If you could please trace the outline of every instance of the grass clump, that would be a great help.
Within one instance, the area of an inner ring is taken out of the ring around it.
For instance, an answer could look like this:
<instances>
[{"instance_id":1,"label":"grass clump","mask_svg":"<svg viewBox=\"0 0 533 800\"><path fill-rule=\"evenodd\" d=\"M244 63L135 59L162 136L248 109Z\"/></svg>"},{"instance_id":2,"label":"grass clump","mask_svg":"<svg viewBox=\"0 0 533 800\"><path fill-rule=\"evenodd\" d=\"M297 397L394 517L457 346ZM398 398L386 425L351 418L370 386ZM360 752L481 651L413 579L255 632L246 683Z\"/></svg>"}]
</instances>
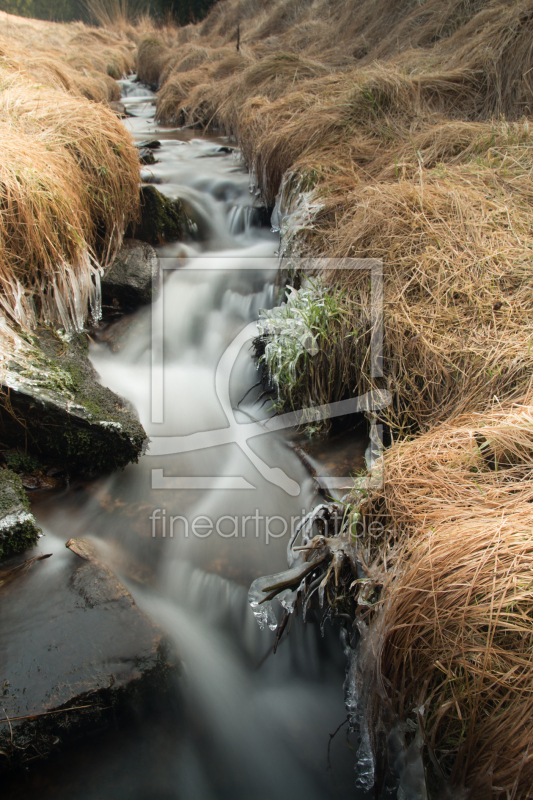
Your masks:
<instances>
[{"instance_id":1,"label":"grass clump","mask_svg":"<svg viewBox=\"0 0 533 800\"><path fill-rule=\"evenodd\" d=\"M91 107L88 102L51 89L36 88L21 81L0 93L0 109L6 122L2 123L3 157L0 162L0 194L2 201L0 220L0 279L3 290L0 302L4 312L12 322L31 329L40 321L52 321L68 329L82 329L90 304L97 315L99 299L99 264L111 257L120 245L125 227L138 214L138 158L134 147L114 114L101 106Z\"/></svg>"},{"instance_id":2,"label":"grass clump","mask_svg":"<svg viewBox=\"0 0 533 800\"><path fill-rule=\"evenodd\" d=\"M160 76L169 58L169 52L164 42L154 36L142 39L137 50L136 59L136 66L138 78L143 82L154 88L158 88Z\"/></svg>"},{"instance_id":3,"label":"grass clump","mask_svg":"<svg viewBox=\"0 0 533 800\"><path fill-rule=\"evenodd\" d=\"M383 534L368 541L363 558L382 597L365 615L378 645L376 652L377 681L385 690L384 714L416 721L419 708L430 787L437 794L447 784L453 796L467 796L476 800L488 797L526 797L533 778L533 758L529 752L532 710L531 683L533 667L533 582L529 573L532 557L533 437L533 412L530 395L519 403L502 406L496 403L490 412L465 415L406 442L398 443L383 455L384 484L372 492L360 510Z\"/></svg>"},{"instance_id":4,"label":"grass clump","mask_svg":"<svg viewBox=\"0 0 533 800\"><path fill-rule=\"evenodd\" d=\"M351 329L352 318L348 310L348 303L345 293L336 294L328 292L327 287L321 279L307 279L300 290L289 286L286 302L268 311L262 311L258 324L259 337L255 341L255 350L258 362L266 367L269 379L275 391L274 407L279 412L305 409L321 404L322 397L327 396L334 402L348 397L358 368L359 355L367 350L358 339L358 332ZM309 432L329 428L330 419L319 423L308 423ZM342 380L338 380L340 364L346 368Z\"/></svg>"},{"instance_id":5,"label":"grass clump","mask_svg":"<svg viewBox=\"0 0 533 800\"><path fill-rule=\"evenodd\" d=\"M138 219L140 170L137 152L127 131L105 103L120 96L120 88L109 72L119 77L133 68L133 44L125 35L110 31L95 32L80 23L62 25L13 17L0 12L2 31L0 38L0 133L2 140L0 163L0 336L2 343L0 365L1 378L15 365L23 371L36 355L28 333L39 325L52 325L68 331L82 330L89 314L98 319L100 311L100 272L120 247L127 226Z\"/></svg>"}]
</instances>

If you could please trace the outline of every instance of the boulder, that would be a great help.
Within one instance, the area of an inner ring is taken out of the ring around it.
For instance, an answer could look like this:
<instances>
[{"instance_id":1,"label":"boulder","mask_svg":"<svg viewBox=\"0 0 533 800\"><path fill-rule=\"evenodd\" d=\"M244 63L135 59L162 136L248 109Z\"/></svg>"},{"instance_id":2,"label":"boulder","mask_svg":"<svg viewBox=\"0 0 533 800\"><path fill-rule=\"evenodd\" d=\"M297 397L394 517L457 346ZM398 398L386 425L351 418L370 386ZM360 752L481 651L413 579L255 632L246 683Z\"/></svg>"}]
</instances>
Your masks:
<instances>
[{"instance_id":1,"label":"boulder","mask_svg":"<svg viewBox=\"0 0 533 800\"><path fill-rule=\"evenodd\" d=\"M126 235L153 245L179 240L190 233L190 225L188 217L181 201L168 199L152 185L145 185L140 188L141 200L141 222L128 228Z\"/></svg>"},{"instance_id":2,"label":"boulder","mask_svg":"<svg viewBox=\"0 0 533 800\"><path fill-rule=\"evenodd\" d=\"M127 111L127 110L123 102L117 101L110 101L108 104L109 108L120 118L124 118L132 115Z\"/></svg>"},{"instance_id":3,"label":"boulder","mask_svg":"<svg viewBox=\"0 0 533 800\"><path fill-rule=\"evenodd\" d=\"M73 553L55 552L53 558L35 565L23 577L0 588L0 668L3 684L0 718L0 773L54 753L73 741L112 728L122 719L148 712L153 699L172 693L180 662L169 647L163 633L138 607L127 589L99 557L95 544L86 540L70 540L67 545Z\"/></svg>"},{"instance_id":4,"label":"boulder","mask_svg":"<svg viewBox=\"0 0 533 800\"><path fill-rule=\"evenodd\" d=\"M81 334L63 337L48 328L36 331L33 361L23 369L12 366L2 380L2 393L0 405L0 441L10 447L17 447L39 459L43 465L56 466L69 473L90 476L111 472L139 459L147 442L146 434L131 404L98 382L98 376L88 358L86 337Z\"/></svg>"},{"instance_id":5,"label":"boulder","mask_svg":"<svg viewBox=\"0 0 533 800\"><path fill-rule=\"evenodd\" d=\"M128 311L132 310L141 305L151 303L159 289L160 268L157 253L151 245L134 239L124 240L123 246L102 279L102 295L103 303Z\"/></svg>"},{"instance_id":6,"label":"boulder","mask_svg":"<svg viewBox=\"0 0 533 800\"><path fill-rule=\"evenodd\" d=\"M0 559L23 552L36 544L41 532L37 525L34 517L31 513L29 503L20 477L9 469L0 469Z\"/></svg>"}]
</instances>

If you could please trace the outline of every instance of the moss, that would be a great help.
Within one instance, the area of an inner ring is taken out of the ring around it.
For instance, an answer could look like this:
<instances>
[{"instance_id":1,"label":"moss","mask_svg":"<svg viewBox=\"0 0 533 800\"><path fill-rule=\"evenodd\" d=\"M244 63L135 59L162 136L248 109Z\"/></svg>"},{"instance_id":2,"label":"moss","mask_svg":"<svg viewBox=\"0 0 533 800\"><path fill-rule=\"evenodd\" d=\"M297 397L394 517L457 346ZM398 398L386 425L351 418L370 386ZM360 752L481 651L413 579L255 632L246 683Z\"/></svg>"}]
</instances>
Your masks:
<instances>
[{"instance_id":1,"label":"moss","mask_svg":"<svg viewBox=\"0 0 533 800\"><path fill-rule=\"evenodd\" d=\"M2 517L14 512L20 506L25 510L29 511L30 506L20 477L7 468L0 470L0 515Z\"/></svg>"},{"instance_id":2,"label":"moss","mask_svg":"<svg viewBox=\"0 0 533 800\"><path fill-rule=\"evenodd\" d=\"M59 463L66 471L91 475L111 472L137 460L142 450L146 435L133 409L128 403L98 382L97 376L88 359L86 337L79 335L65 341L53 331L41 328L36 338L40 355L22 376L21 384L16 391L9 390L0 409L0 430L3 441L19 447L45 463Z\"/></svg>"},{"instance_id":3,"label":"moss","mask_svg":"<svg viewBox=\"0 0 533 800\"><path fill-rule=\"evenodd\" d=\"M0 559L20 553L34 546L37 542L41 531L36 525L34 517L30 512L30 506L20 477L8 469L1 469L0 474Z\"/></svg>"},{"instance_id":4,"label":"moss","mask_svg":"<svg viewBox=\"0 0 533 800\"><path fill-rule=\"evenodd\" d=\"M191 225L181 200L171 200L163 195L153 186L142 186L141 191L141 223L129 227L126 235L153 245L157 245L169 241L180 240L191 233Z\"/></svg>"},{"instance_id":5,"label":"moss","mask_svg":"<svg viewBox=\"0 0 533 800\"><path fill-rule=\"evenodd\" d=\"M30 473L38 471L42 466L39 460L33 456L24 453L12 452L8 452L3 454L8 468L17 472Z\"/></svg>"}]
</instances>

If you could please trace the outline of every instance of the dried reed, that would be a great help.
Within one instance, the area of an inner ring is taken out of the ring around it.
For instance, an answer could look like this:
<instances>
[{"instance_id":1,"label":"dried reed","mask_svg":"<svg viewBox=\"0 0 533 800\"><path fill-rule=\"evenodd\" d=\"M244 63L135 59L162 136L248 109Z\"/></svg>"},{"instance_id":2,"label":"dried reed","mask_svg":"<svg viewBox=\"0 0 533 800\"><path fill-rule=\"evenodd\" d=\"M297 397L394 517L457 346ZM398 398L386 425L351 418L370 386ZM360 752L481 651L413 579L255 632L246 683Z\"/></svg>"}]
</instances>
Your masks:
<instances>
[{"instance_id":1,"label":"dried reed","mask_svg":"<svg viewBox=\"0 0 533 800\"><path fill-rule=\"evenodd\" d=\"M381 581L385 583L376 627L382 633L379 657L380 678L393 713L402 719L411 718L421 708L430 781L436 785L445 780L457 789L466 785L471 799L528 797L533 785L533 756L530 752L533 711L531 687L533 676L533 582L530 575L533 556L533 409L530 396L514 406L496 404L490 413L468 415L438 426L429 433L394 447L384 455L384 487L368 499L363 513L382 521L389 535L373 547L388 547L387 561L382 561Z\"/></svg>"}]
</instances>

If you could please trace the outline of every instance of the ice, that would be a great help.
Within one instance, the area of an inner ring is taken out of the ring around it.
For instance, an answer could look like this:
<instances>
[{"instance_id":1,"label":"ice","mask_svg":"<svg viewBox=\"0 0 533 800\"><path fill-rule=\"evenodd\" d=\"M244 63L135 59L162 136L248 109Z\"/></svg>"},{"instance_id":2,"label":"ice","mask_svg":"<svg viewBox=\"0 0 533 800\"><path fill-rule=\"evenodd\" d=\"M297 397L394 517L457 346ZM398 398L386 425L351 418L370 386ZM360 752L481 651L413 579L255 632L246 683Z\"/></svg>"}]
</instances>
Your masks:
<instances>
[{"instance_id":1,"label":"ice","mask_svg":"<svg viewBox=\"0 0 533 800\"><path fill-rule=\"evenodd\" d=\"M325 309L325 290L320 280L306 283L300 290L287 286L288 294L286 302L267 311L262 311L257 324L259 335L267 339L263 359L268 366L272 381L278 392L282 381L287 379L284 373L288 372L290 380L296 381L300 359L305 354L312 358L320 351L315 334L307 322L312 308L314 314L327 313Z\"/></svg>"},{"instance_id":2,"label":"ice","mask_svg":"<svg viewBox=\"0 0 533 800\"><path fill-rule=\"evenodd\" d=\"M346 649L350 654L350 662L345 683L345 701L349 716L351 729L359 734L359 745L356 758L356 786L371 791L375 782L376 758L373 736L375 732L374 706L378 692L378 662L382 636L377 630L361 620L358 623L359 640L353 649L347 645Z\"/></svg>"},{"instance_id":3,"label":"ice","mask_svg":"<svg viewBox=\"0 0 533 800\"><path fill-rule=\"evenodd\" d=\"M318 199L314 191L305 191L304 188L307 184L306 176L289 171L284 176L275 203L272 219L272 229L281 234L280 258L290 253L294 255L298 253L303 243L303 233L314 228L314 220L317 214L323 207L323 202Z\"/></svg>"},{"instance_id":4,"label":"ice","mask_svg":"<svg viewBox=\"0 0 533 800\"><path fill-rule=\"evenodd\" d=\"M313 570L314 562L303 562L283 572L267 576L262 576L253 582L249 591L248 600L258 623L262 629L267 625L272 630L276 630L278 623L270 601L265 599L269 594L271 590L277 587L283 589L278 593L277 597L283 608L291 613L294 609L298 592L302 581L309 572Z\"/></svg>"}]
</instances>

